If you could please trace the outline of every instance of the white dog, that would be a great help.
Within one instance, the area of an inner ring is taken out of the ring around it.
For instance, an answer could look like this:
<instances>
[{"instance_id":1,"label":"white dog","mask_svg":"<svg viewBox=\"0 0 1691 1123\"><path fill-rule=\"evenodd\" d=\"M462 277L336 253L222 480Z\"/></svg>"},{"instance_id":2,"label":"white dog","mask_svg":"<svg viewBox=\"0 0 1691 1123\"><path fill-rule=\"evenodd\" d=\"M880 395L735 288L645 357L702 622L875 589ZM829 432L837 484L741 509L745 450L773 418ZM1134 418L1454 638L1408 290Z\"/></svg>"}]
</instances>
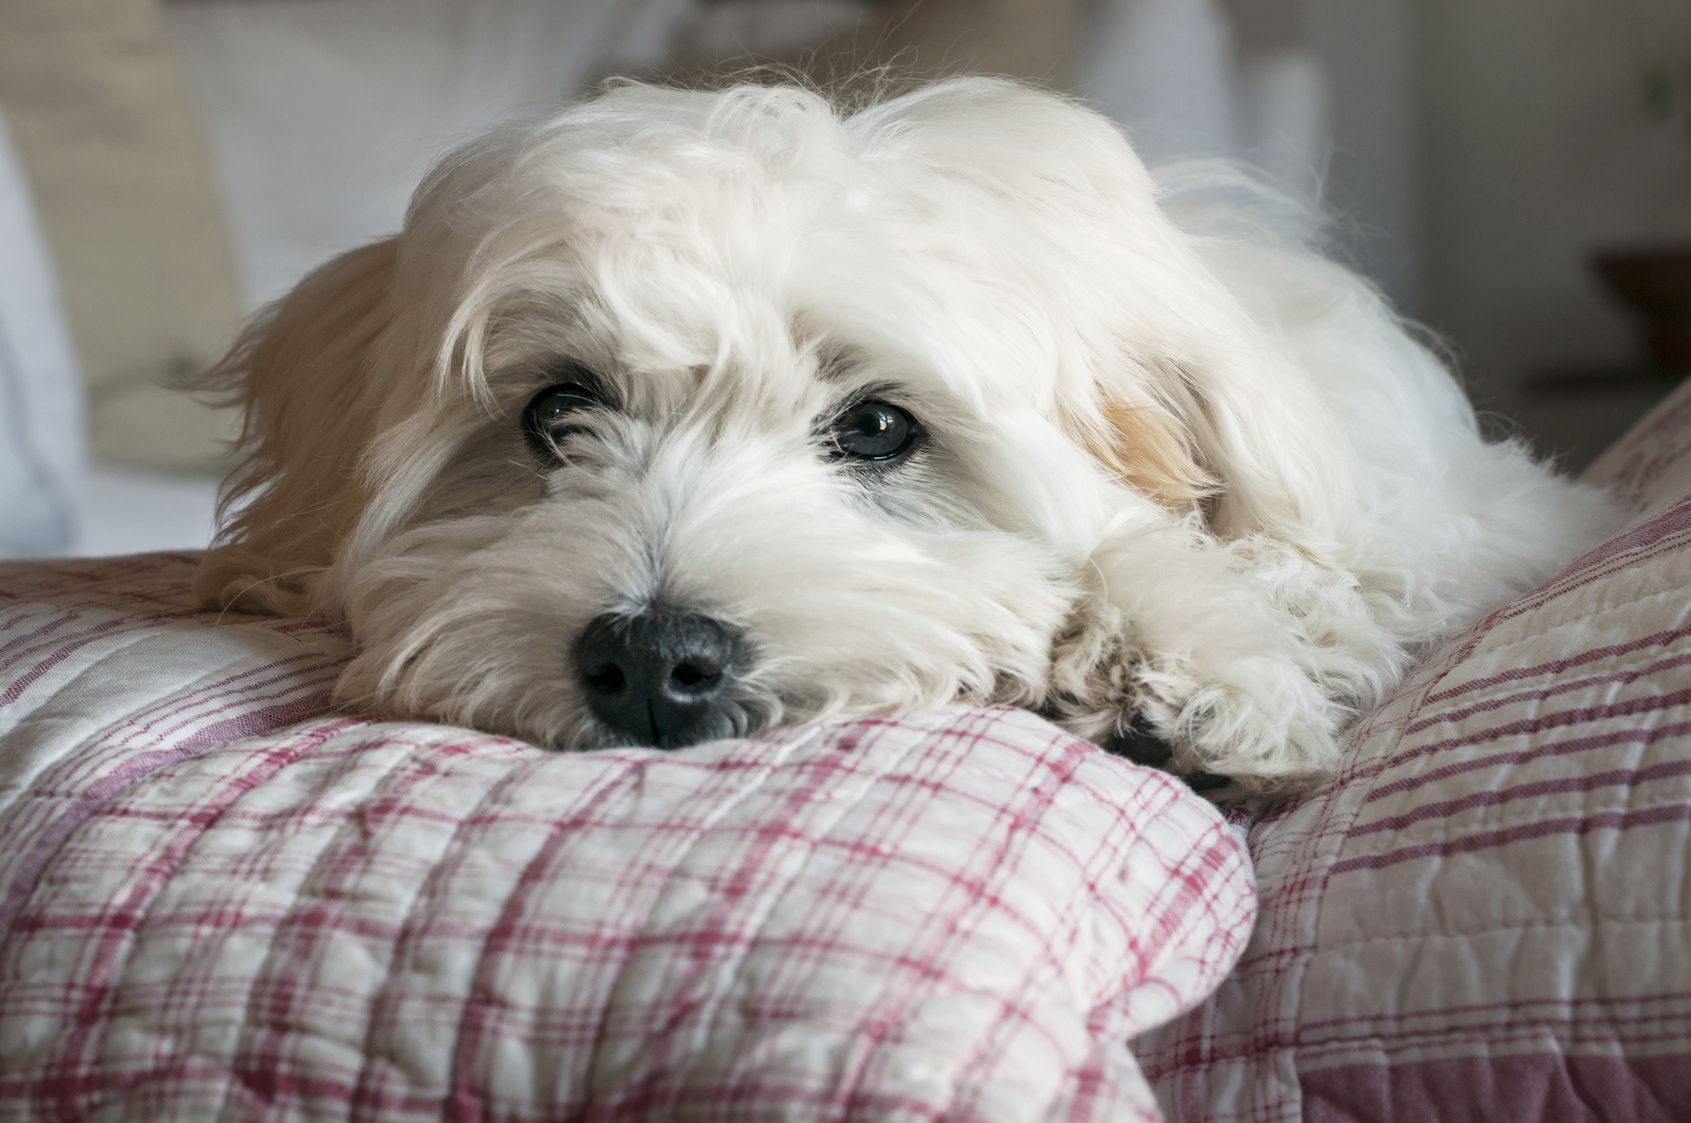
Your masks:
<instances>
[{"instance_id":1,"label":"white dog","mask_svg":"<svg viewBox=\"0 0 1691 1123\"><path fill-rule=\"evenodd\" d=\"M1454 379L1357 278L1309 251L1160 186L1106 120L1064 99L998 80L948 80L849 114L809 90L754 85L702 93L626 84L544 121L508 128L460 149L425 179L399 234L329 262L253 326L212 378L246 402L245 460L226 493L227 524L198 581L209 602L345 620L361 650L338 685L346 704L479 726L567 749L629 743L674 747L787 723L969 702L1022 704L1128 755L1265 785L1311 780L1333 769L1342 728L1391 689L1415 654L1533 586L1613 526L1602 496L1551 474L1514 443L1485 443Z\"/></svg>"}]
</instances>

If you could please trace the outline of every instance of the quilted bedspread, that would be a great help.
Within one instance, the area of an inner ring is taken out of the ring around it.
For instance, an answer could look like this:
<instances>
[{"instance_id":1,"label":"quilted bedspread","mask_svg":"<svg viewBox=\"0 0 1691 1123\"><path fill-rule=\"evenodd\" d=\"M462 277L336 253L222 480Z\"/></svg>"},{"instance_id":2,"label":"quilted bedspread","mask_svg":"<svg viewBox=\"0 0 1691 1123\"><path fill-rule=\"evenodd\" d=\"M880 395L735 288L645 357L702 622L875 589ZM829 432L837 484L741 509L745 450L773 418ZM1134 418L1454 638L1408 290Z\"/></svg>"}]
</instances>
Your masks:
<instances>
[{"instance_id":1,"label":"quilted bedspread","mask_svg":"<svg viewBox=\"0 0 1691 1123\"><path fill-rule=\"evenodd\" d=\"M1429 659L1352 734L1339 778L1315 795L1265 814L1248 832L1263 897L1260 921L1238 968L1201 1008L1136 1043L1168 1118L1223 1123L1410 1121L1685 1123L1691 1119L1691 382L1592 469L1634 513L1632 525L1518 602L1496 611Z\"/></svg>"},{"instance_id":2,"label":"quilted bedspread","mask_svg":"<svg viewBox=\"0 0 1691 1123\"><path fill-rule=\"evenodd\" d=\"M1157 1109L1126 1043L1200 1000L1235 962L1251 926L1255 896L1240 842L1218 814L1168 777L1118 761L1023 712L964 710L691 748L560 755L468 730L331 713L327 693L347 652L342 636L314 623L198 612L188 598L193 555L0 566L0 1119L928 1120L1011 1121L1156 1119Z\"/></svg>"}]
</instances>

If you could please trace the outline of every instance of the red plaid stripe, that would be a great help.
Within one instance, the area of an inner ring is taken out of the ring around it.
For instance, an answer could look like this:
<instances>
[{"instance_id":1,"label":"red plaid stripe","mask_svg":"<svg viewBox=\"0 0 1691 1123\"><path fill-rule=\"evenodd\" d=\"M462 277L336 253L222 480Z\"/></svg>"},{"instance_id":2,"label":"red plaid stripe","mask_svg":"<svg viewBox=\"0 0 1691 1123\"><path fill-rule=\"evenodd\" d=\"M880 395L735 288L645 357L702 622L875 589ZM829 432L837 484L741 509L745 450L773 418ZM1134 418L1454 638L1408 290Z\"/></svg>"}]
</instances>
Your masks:
<instances>
[{"instance_id":1,"label":"red plaid stripe","mask_svg":"<svg viewBox=\"0 0 1691 1123\"><path fill-rule=\"evenodd\" d=\"M345 653L335 633L290 622L198 613L184 601L191 556L0 567L0 1118L119 1118L1111 1120L1158 1117L1126 1040L1198 1002L1238 956L1255 908L1242 850L1217 815L1164 776L1123 764L1021 712L975 709L663 753L629 750L566 757L454 728L328 716L326 695Z\"/></svg>"}]
</instances>

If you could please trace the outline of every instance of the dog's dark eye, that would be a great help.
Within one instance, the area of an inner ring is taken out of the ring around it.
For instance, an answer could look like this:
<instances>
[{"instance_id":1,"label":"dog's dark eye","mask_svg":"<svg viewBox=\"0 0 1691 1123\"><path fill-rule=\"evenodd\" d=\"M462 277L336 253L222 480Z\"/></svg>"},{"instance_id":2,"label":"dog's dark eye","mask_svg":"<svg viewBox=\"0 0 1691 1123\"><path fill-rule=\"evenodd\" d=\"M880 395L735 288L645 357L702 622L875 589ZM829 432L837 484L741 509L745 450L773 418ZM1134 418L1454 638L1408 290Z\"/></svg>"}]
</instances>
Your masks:
<instances>
[{"instance_id":1,"label":"dog's dark eye","mask_svg":"<svg viewBox=\"0 0 1691 1123\"><path fill-rule=\"evenodd\" d=\"M605 403L595 387L579 382L564 382L547 387L532 398L524 411L522 422L525 438L538 455L544 459L556 460L558 446L568 437L582 428L581 416L584 411L600 407Z\"/></svg>"},{"instance_id":2,"label":"dog's dark eye","mask_svg":"<svg viewBox=\"0 0 1691 1123\"><path fill-rule=\"evenodd\" d=\"M866 400L853 405L837 418L832 428L832 441L839 456L868 461L884 462L903 459L914 447L921 429L916 420L907 410L880 400Z\"/></svg>"}]
</instances>

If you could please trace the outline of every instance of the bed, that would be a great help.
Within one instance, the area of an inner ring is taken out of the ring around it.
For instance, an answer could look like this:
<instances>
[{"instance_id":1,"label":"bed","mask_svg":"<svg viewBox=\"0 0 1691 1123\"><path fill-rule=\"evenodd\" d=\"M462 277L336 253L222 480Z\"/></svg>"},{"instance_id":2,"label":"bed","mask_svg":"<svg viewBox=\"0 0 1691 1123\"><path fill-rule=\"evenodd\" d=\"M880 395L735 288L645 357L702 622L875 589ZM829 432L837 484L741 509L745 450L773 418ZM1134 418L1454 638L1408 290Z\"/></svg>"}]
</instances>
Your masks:
<instances>
[{"instance_id":1,"label":"bed","mask_svg":"<svg viewBox=\"0 0 1691 1123\"><path fill-rule=\"evenodd\" d=\"M686 749L561 755L462 729L335 712L327 698L347 641L320 623L199 612L185 591L197 557L183 553L0 565L0 1119L1274 1120L1691 1118L1691 393L1681 390L1593 468L1635 514L1628 530L1432 655L1352 736L1339 778L1305 799L1224 816L1164 775L1117 760L1020 711L960 709Z\"/></svg>"}]
</instances>

